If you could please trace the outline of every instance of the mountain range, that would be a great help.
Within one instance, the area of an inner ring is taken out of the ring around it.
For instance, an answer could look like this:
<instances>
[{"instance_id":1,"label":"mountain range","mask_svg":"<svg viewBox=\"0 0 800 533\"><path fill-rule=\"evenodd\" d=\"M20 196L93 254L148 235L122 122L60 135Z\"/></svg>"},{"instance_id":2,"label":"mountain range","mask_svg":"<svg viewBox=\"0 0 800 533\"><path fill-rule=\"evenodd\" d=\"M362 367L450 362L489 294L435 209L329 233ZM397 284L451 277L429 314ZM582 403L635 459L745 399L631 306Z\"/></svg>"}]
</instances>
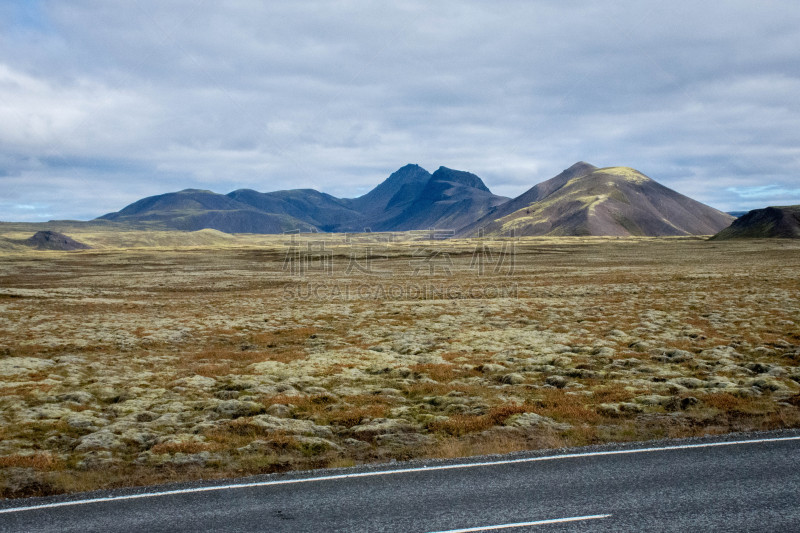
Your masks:
<instances>
[{"instance_id":1,"label":"mountain range","mask_svg":"<svg viewBox=\"0 0 800 533\"><path fill-rule=\"evenodd\" d=\"M517 235L712 235L729 226L734 217L677 193L629 167L600 168L579 161L553 178L538 184L514 199L493 194L480 178L472 173L441 167L431 174L417 164L410 164L400 168L367 194L357 198L339 198L311 189L300 189L268 192L240 189L224 195L205 190L191 189L144 198L116 212L107 214L98 219L155 228L192 231L209 228L231 233L279 233L290 230L331 232L398 231L435 228L454 231L457 236L472 236L482 230L491 235L507 234L512 231Z\"/></svg>"},{"instance_id":2,"label":"mountain range","mask_svg":"<svg viewBox=\"0 0 800 533\"><path fill-rule=\"evenodd\" d=\"M467 172L441 167L432 174L418 165L410 164L401 168L364 196L352 199L342 199L311 189L298 189L263 193L248 189L240 189L224 195L205 190L191 189L144 198L116 212L104 215L99 219L191 231L209 228L231 233L279 233L291 230L331 232L394 231L435 228L458 229L487 213L491 208L506 202L509 198L493 194L478 176Z\"/></svg>"}]
</instances>

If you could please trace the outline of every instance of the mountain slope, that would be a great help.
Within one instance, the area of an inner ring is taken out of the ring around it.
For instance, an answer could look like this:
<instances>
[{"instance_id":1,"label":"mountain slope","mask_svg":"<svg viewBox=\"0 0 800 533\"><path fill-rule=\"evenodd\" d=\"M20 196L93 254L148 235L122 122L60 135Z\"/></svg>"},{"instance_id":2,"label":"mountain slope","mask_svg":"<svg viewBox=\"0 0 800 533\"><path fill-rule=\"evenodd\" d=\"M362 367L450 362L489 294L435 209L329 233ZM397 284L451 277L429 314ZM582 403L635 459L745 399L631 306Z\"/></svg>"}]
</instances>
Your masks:
<instances>
[{"instance_id":1,"label":"mountain slope","mask_svg":"<svg viewBox=\"0 0 800 533\"><path fill-rule=\"evenodd\" d=\"M546 197L565 185L573 178L588 174L598 168L582 161L576 163L553 178L538 184L516 198L492 208L487 214L465 227L460 233L467 235L475 232L480 228L484 228L495 220L505 217Z\"/></svg>"},{"instance_id":2,"label":"mountain slope","mask_svg":"<svg viewBox=\"0 0 800 533\"><path fill-rule=\"evenodd\" d=\"M641 236L710 235L729 225L733 217L671 190L630 167L596 168L581 161L552 179L538 185L476 223L469 226L469 233L474 234L483 226L487 234L501 234L513 231L520 236L552 235L557 236L582 235Z\"/></svg>"},{"instance_id":3,"label":"mountain slope","mask_svg":"<svg viewBox=\"0 0 800 533\"><path fill-rule=\"evenodd\" d=\"M263 193L248 189L240 189L227 194L229 198L263 212L278 215L285 215L312 225L322 231L333 231L342 226L354 223L364 217L362 214L348 206L349 202L312 189L297 189Z\"/></svg>"},{"instance_id":4,"label":"mountain slope","mask_svg":"<svg viewBox=\"0 0 800 533\"><path fill-rule=\"evenodd\" d=\"M795 206L769 207L762 209L753 210L738 218L729 226L711 238L715 240L723 240L741 238L800 238L800 204Z\"/></svg>"}]
</instances>

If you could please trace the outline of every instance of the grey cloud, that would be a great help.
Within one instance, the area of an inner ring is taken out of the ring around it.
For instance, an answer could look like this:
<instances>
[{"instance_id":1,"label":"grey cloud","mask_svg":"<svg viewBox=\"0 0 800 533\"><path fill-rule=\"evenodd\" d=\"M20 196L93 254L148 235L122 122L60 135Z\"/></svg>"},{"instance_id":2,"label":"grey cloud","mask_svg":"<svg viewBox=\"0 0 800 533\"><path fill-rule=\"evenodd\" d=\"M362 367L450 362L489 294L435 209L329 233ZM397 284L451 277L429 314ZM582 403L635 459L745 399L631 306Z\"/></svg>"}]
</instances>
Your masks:
<instances>
[{"instance_id":1,"label":"grey cloud","mask_svg":"<svg viewBox=\"0 0 800 533\"><path fill-rule=\"evenodd\" d=\"M401 165L414 161L431 170L443 165L479 173L496 193L513 196L581 159L600 165L630 165L696 199L727 210L761 207L761 199L737 194L737 188L773 183L778 190L790 190L800 156L799 107L795 96L800 90L800 9L789 3L733 1L711 5L681 1L668 3L519 1L475 2L330 3L318 1L233 3L141 0L122 4L87 0L70 2L31 2L26 10L6 3L0 9L0 167L7 175L0 183L19 205L41 205L42 183L59 193L51 208L57 218L100 215L146 195L197 186L223 192L244 186L264 190L311 186L339 196L361 195ZM106 191L98 195L84 195L83 189Z\"/></svg>"}]
</instances>

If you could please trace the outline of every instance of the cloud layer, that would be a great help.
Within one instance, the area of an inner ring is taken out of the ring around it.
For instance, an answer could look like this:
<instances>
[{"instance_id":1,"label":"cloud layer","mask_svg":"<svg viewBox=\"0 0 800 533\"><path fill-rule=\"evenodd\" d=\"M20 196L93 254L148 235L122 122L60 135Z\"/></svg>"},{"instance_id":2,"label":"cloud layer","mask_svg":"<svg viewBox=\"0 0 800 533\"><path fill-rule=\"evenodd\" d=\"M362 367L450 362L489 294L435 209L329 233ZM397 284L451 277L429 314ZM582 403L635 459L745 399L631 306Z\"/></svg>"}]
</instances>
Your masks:
<instances>
[{"instance_id":1,"label":"cloud layer","mask_svg":"<svg viewBox=\"0 0 800 533\"><path fill-rule=\"evenodd\" d=\"M469 170L483 177L494 193L514 196L581 159L597 165L631 165L678 191L725 210L743 210L771 204L799 203L800 121L800 9L795 3L734 1L699 6L694 3L520 1L396 2L219 2L138 0L122 3L74 0L0 4L0 220L88 219L117 209L143 196L191 187L225 192L245 187L264 191L308 186L339 196L360 196L402 165L413 161L433 171L440 165Z\"/></svg>"}]
</instances>

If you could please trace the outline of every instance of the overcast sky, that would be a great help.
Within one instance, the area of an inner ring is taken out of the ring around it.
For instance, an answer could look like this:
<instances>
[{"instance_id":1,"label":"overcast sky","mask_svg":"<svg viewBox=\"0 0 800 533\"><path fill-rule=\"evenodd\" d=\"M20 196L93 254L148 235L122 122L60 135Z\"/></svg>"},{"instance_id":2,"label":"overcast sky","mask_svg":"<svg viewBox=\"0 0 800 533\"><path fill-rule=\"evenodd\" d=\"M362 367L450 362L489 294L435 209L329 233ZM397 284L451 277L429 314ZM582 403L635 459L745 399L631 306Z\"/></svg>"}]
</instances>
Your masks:
<instances>
[{"instance_id":1,"label":"overcast sky","mask_svg":"<svg viewBox=\"0 0 800 533\"><path fill-rule=\"evenodd\" d=\"M726 211L800 203L800 7L796 1L659 2L625 1L359 1L315 2L130 0L125 2L30 0L0 3L0 220L91 219L146 196L188 188L202 188L224 193L243 187L264 191L310 187L339 196L360 196L405 163L418 163L432 172L441 165L477 173L496 194L515 196L581 159L598 166L632 166L675 190Z\"/></svg>"}]
</instances>

